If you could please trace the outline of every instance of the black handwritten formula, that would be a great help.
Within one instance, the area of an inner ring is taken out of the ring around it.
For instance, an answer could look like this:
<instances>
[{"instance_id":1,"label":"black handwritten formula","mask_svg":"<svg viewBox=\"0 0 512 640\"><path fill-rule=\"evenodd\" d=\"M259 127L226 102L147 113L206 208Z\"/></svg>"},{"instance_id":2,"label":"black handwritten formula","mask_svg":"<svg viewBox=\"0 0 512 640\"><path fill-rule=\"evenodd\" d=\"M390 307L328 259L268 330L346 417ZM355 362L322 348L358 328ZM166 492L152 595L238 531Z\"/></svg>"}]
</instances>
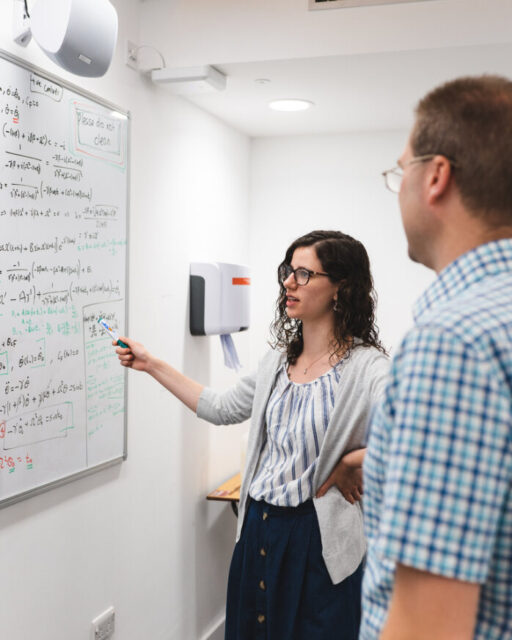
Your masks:
<instances>
[{"instance_id":1,"label":"black handwritten formula","mask_svg":"<svg viewBox=\"0 0 512 640\"><path fill-rule=\"evenodd\" d=\"M16 496L122 457L125 450L125 379L110 345L110 339L98 331L97 318L104 317L123 334L125 329L127 225L127 155L128 115L81 91L7 57L0 57L0 342L0 505L10 503Z\"/></svg>"}]
</instances>

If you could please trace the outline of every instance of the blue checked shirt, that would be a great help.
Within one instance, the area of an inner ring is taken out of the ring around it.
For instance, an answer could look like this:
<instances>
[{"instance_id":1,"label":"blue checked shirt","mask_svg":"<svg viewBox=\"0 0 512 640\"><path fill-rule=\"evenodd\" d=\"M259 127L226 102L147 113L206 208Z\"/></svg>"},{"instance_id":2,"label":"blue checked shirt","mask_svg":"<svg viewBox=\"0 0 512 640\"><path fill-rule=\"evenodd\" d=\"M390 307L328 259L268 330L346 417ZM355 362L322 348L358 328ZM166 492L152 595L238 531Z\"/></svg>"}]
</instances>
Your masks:
<instances>
[{"instance_id":1,"label":"blue checked shirt","mask_svg":"<svg viewBox=\"0 0 512 640\"><path fill-rule=\"evenodd\" d=\"M461 256L444 270L419 300L415 309L415 326L405 337L394 359L383 403L373 418L365 464L365 523L369 546L363 589L363 617L359 640L376 640L384 626L392 593L395 565L399 563L435 574L482 585L474 638L480 640L512 640L512 238L484 244Z\"/></svg>"}]
</instances>

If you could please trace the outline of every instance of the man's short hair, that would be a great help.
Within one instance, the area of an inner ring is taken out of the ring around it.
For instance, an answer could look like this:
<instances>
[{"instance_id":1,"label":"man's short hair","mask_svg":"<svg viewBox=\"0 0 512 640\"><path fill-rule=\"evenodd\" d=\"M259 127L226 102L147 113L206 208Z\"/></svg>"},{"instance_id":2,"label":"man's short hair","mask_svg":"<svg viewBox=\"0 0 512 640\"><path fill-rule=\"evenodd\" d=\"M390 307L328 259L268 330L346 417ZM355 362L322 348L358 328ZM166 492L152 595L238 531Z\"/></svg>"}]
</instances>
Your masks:
<instances>
[{"instance_id":1,"label":"man's short hair","mask_svg":"<svg viewBox=\"0 0 512 640\"><path fill-rule=\"evenodd\" d=\"M486 75L478 77L466 77L451 81L433 90L420 101L416 109L416 122L411 135L411 147L415 156L434 154L444 155L453 162L454 178L464 205L472 213L483 218L491 225L512 224L512 82L505 77Z\"/></svg>"}]
</instances>

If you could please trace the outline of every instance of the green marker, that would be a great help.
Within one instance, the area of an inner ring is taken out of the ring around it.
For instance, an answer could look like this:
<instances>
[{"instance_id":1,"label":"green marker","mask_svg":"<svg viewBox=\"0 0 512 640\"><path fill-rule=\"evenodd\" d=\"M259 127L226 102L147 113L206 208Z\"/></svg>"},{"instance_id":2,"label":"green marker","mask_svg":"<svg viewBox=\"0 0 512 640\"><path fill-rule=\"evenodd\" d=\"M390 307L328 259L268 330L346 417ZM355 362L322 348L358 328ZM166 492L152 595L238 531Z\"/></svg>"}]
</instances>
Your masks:
<instances>
[{"instance_id":1,"label":"green marker","mask_svg":"<svg viewBox=\"0 0 512 640\"><path fill-rule=\"evenodd\" d=\"M119 335L117 333L103 318L98 318L98 322L102 327L110 336L116 343L119 346L123 348L130 348L127 344L123 342L119 339Z\"/></svg>"}]
</instances>

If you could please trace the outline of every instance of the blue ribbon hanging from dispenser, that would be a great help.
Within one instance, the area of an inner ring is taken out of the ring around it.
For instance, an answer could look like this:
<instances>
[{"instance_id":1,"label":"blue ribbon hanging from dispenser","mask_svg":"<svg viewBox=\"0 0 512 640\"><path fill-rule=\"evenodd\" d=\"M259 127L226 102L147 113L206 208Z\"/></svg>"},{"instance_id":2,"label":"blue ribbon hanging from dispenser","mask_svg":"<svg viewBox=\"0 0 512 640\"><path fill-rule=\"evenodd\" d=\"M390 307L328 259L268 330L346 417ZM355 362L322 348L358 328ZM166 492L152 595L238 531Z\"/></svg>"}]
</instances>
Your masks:
<instances>
[{"instance_id":1,"label":"blue ribbon hanging from dispenser","mask_svg":"<svg viewBox=\"0 0 512 640\"><path fill-rule=\"evenodd\" d=\"M224 362L226 367L233 369L237 372L242 366L239 360L235 345L232 338L231 334L221 334L220 337L222 347L224 355Z\"/></svg>"}]
</instances>

